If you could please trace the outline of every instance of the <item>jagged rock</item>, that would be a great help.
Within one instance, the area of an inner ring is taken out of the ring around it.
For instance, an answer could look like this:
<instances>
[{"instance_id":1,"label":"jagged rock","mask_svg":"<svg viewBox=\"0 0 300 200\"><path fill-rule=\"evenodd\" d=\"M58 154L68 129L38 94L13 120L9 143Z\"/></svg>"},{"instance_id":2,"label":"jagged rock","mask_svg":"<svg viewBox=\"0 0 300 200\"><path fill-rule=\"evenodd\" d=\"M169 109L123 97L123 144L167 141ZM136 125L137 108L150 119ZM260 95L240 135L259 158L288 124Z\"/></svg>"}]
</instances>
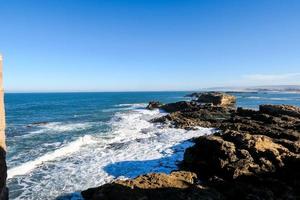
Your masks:
<instances>
[{"instance_id":1,"label":"jagged rock","mask_svg":"<svg viewBox=\"0 0 300 200\"><path fill-rule=\"evenodd\" d=\"M149 102L149 103L146 108L147 109L152 110L160 108L163 104L158 101L153 101Z\"/></svg>"},{"instance_id":2,"label":"jagged rock","mask_svg":"<svg viewBox=\"0 0 300 200\"><path fill-rule=\"evenodd\" d=\"M195 103L189 102L183 103L185 102L180 102L172 104L166 104L161 108L172 112L169 114L159 118L153 119L152 122L157 123L168 123L172 126L178 128L190 129L196 126L207 127L219 127L221 124L221 122L231 117L232 112L235 112L231 108L206 105L198 105Z\"/></svg>"},{"instance_id":3,"label":"jagged rock","mask_svg":"<svg viewBox=\"0 0 300 200\"><path fill-rule=\"evenodd\" d=\"M212 103L213 105L224 106L234 106L236 102L236 97L225 93L215 92L206 92L208 93L203 93L199 96L198 97L197 101L203 103Z\"/></svg>"},{"instance_id":4,"label":"jagged rock","mask_svg":"<svg viewBox=\"0 0 300 200\"><path fill-rule=\"evenodd\" d=\"M200 174L204 174L207 176L220 176L229 179L234 179L241 176L259 174L267 172L272 172L278 168L282 167L284 164L284 160L288 157L297 157L297 154L293 153L289 149L278 143L271 138L261 135L254 135L233 131L229 131L219 136L211 136L201 137L195 140L196 145L186 150L184 160L184 165L193 171L196 171Z\"/></svg>"},{"instance_id":5,"label":"jagged rock","mask_svg":"<svg viewBox=\"0 0 300 200\"><path fill-rule=\"evenodd\" d=\"M170 113L180 111L193 111L198 109L199 107L199 106L196 102L192 101L191 102L185 101L181 101L179 102L166 104L161 107L161 109L165 110L165 111Z\"/></svg>"},{"instance_id":6,"label":"jagged rock","mask_svg":"<svg viewBox=\"0 0 300 200\"><path fill-rule=\"evenodd\" d=\"M97 188L93 188L82 192L83 197L88 200L143 200L141 199L150 200L164 199L167 200L180 200L193 199L197 200L208 199L222 199L221 195L214 190L200 185L195 182L197 178L196 174L189 172L181 171L177 171L172 173L169 175L163 173L149 174L138 176L137 178L130 180L118 180L112 183L101 186Z\"/></svg>"},{"instance_id":7,"label":"jagged rock","mask_svg":"<svg viewBox=\"0 0 300 200\"><path fill-rule=\"evenodd\" d=\"M152 121L159 122L168 123L175 127L182 128L193 128L194 126L215 127L221 131L210 136L205 136L195 139L195 145L185 151L184 160L182 164L182 169L195 172L197 173L201 180L205 180L208 185L216 189L228 199L239 197L239 199L297 199L299 192L294 189L299 187L299 174L298 170L290 170L299 167L300 157L299 153L300 145L300 137L299 128L300 120L297 113L299 108L294 106L279 105L264 105L258 110L254 110L239 108L237 110L229 109L221 109L215 106L205 107L197 107L197 109L189 110L183 109ZM282 188L282 192L278 192L278 188Z\"/></svg>"},{"instance_id":8,"label":"jagged rock","mask_svg":"<svg viewBox=\"0 0 300 200\"><path fill-rule=\"evenodd\" d=\"M208 180L208 185L215 188L221 193L229 199L234 197L239 193L241 199L245 199L250 196L256 199L296 199L299 194L298 190L300 174L297 170L290 170L291 168L295 169L300 166L300 155L290 150L275 139L262 135L242 133L236 131L228 130L227 132L217 135L206 136L200 137L195 140L196 144L192 147L187 149L184 156L184 161L182 165L183 169L196 172L202 180ZM214 177L218 177L223 180L222 184L216 184L210 180ZM278 194L278 188L282 188L282 193ZM300 143L296 144L298 149Z\"/></svg>"},{"instance_id":9,"label":"jagged rock","mask_svg":"<svg viewBox=\"0 0 300 200\"><path fill-rule=\"evenodd\" d=\"M275 116L287 115L293 117L300 117L300 108L295 106L289 105L260 105L259 109L260 111L260 112L268 114Z\"/></svg>"},{"instance_id":10,"label":"jagged rock","mask_svg":"<svg viewBox=\"0 0 300 200\"><path fill-rule=\"evenodd\" d=\"M236 102L236 97L227 93L219 92L195 92L187 95L185 96L187 97L193 97L191 98L197 99L198 102L203 103L210 103L214 105L221 106L234 106Z\"/></svg>"}]
</instances>

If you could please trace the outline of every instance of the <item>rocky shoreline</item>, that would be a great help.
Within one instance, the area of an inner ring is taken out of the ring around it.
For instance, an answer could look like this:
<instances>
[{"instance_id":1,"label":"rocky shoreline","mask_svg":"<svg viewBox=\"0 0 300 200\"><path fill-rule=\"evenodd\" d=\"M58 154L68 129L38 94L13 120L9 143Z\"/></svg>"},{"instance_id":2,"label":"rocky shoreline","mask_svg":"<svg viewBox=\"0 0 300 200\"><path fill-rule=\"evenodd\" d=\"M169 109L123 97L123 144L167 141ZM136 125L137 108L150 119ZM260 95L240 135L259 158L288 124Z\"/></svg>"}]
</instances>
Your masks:
<instances>
[{"instance_id":1,"label":"rocky shoreline","mask_svg":"<svg viewBox=\"0 0 300 200\"><path fill-rule=\"evenodd\" d=\"M285 105L261 105L258 110L253 110L235 107L235 98L228 94L211 92L213 93L192 93L193 100L166 104L158 102L150 102L147 109L161 109L169 113L165 116L152 120L153 123L163 123L176 128L193 129L197 127L215 127L218 131L214 134L193 139L196 144L185 151L184 158L177 171L170 174L157 173L143 175L131 180L119 180L96 188L92 188L82 192L82 196L86 199L103 199L107 200L114 199L183 199L262 199L300 199L300 185L299 181L300 175L300 107Z\"/></svg>"}]
</instances>

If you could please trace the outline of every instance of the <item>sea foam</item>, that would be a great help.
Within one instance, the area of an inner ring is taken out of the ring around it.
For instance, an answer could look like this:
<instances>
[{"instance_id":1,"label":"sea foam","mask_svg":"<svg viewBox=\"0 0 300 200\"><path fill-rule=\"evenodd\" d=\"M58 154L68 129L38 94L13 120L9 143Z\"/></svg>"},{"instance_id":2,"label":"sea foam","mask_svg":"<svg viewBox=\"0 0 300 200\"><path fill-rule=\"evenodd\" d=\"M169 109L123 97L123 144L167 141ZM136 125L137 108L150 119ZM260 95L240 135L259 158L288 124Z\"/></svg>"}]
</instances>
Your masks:
<instances>
[{"instance_id":1,"label":"sea foam","mask_svg":"<svg viewBox=\"0 0 300 200\"><path fill-rule=\"evenodd\" d=\"M65 146L54 151L50 153L44 155L34 160L25 163L13 168L8 170L7 174L8 174L7 178L9 179L14 177L14 176L27 174L38 166L48 161L52 161L58 158L63 156L67 156L67 155L75 152L83 145L89 144L94 142L91 136L87 135L83 136L85 137L80 137L80 138L72 142L71 142Z\"/></svg>"},{"instance_id":2,"label":"sea foam","mask_svg":"<svg viewBox=\"0 0 300 200\"><path fill-rule=\"evenodd\" d=\"M203 128L198 127L198 130L188 130L169 128L161 125L150 123L149 120L163 115L159 110L155 110L151 111L139 108L127 111L116 113L109 123L111 129L109 133L91 137L87 136L70 143L66 146L53 152L9 170L9 182L18 182L18 188L11 188L14 199L21 199L31 197L31 199L53 199L60 195L93 187L109 182L117 178L125 179L132 178L141 174L152 172L162 172L169 173L173 170L177 169L178 162L182 160L185 149L193 144L189 139L203 135L213 133L215 129ZM135 104L132 108L136 108Z\"/></svg>"},{"instance_id":3,"label":"sea foam","mask_svg":"<svg viewBox=\"0 0 300 200\"><path fill-rule=\"evenodd\" d=\"M36 133L51 132L64 132L69 131L82 130L90 127L92 125L89 123L70 123L56 122L53 122L42 125L38 125L37 127L41 129L39 130L30 132L32 133Z\"/></svg>"}]
</instances>

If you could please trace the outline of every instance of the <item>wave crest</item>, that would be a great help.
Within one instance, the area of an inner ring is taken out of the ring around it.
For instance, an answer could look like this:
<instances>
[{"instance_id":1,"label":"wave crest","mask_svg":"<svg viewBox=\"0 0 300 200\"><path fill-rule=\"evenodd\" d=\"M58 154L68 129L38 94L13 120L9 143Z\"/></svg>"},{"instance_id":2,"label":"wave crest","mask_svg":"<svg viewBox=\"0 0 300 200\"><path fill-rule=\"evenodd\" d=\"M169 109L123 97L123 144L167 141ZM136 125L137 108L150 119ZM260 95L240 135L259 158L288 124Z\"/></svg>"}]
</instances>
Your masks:
<instances>
[{"instance_id":1,"label":"wave crest","mask_svg":"<svg viewBox=\"0 0 300 200\"><path fill-rule=\"evenodd\" d=\"M32 161L27 162L18 166L8 170L8 174L7 178L9 179L14 177L14 176L27 174L28 173L37 167L45 162L50 161L52 161L60 157L62 157L73 153L79 150L80 147L84 145L93 143L95 142L92 137L93 136L88 135L84 135L86 136L81 137L74 141L61 148L58 149L50 153L48 153Z\"/></svg>"}]
</instances>

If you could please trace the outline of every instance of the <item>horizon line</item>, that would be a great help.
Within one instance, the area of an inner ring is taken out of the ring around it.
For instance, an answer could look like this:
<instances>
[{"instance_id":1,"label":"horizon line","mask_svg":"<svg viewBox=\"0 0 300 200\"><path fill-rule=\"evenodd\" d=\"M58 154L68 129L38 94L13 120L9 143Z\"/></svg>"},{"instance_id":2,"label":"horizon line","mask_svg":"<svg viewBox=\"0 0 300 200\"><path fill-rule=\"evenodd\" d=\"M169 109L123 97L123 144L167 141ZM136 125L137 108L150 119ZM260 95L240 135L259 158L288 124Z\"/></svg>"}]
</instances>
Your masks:
<instances>
[{"instance_id":1,"label":"horizon line","mask_svg":"<svg viewBox=\"0 0 300 200\"><path fill-rule=\"evenodd\" d=\"M261 89L259 88L266 89L263 87L270 87L276 89L276 87L300 87L300 84L292 84L288 85L262 85L242 86L238 87L234 86L221 86L209 87L194 89L187 89L183 90L181 89L175 90L177 89L171 90L172 89L160 90L48 90L50 91L44 90L27 90L29 91L23 90L4 90L4 93L104 93L131 92L194 92L198 91L217 90L235 90L239 91L244 90L254 90ZM280 88L283 89L288 89L286 88ZM300 88L296 88L296 89L300 89Z\"/></svg>"}]
</instances>

